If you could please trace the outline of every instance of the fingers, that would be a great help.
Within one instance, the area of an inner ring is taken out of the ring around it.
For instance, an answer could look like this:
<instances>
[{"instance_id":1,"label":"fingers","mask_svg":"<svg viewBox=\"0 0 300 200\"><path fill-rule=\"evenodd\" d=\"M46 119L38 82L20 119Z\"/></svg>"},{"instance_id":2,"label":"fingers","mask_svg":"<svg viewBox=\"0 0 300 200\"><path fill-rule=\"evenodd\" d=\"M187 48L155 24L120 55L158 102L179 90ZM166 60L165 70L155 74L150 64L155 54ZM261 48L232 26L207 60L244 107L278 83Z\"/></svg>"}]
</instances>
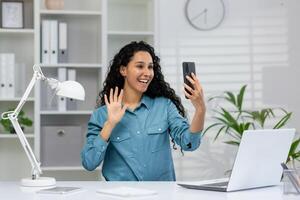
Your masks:
<instances>
[{"instance_id":1,"label":"fingers","mask_svg":"<svg viewBox=\"0 0 300 200\"><path fill-rule=\"evenodd\" d=\"M110 90L109 95L109 100L106 94L105 93L104 97L105 102L107 105L113 102L116 102L121 103L123 98L123 90L122 88L119 95L119 88L117 87L116 86L114 91L112 87Z\"/></svg>"},{"instance_id":2,"label":"fingers","mask_svg":"<svg viewBox=\"0 0 300 200\"><path fill-rule=\"evenodd\" d=\"M121 103L123 98L123 89L121 89L120 93L117 100L120 104Z\"/></svg>"},{"instance_id":3,"label":"fingers","mask_svg":"<svg viewBox=\"0 0 300 200\"><path fill-rule=\"evenodd\" d=\"M187 89L183 91L189 90L188 91L192 94L194 94L194 89L192 88L188 85L184 83L184 88Z\"/></svg>"},{"instance_id":4,"label":"fingers","mask_svg":"<svg viewBox=\"0 0 300 200\"><path fill-rule=\"evenodd\" d=\"M109 103L112 103L113 101L113 89L111 87L110 92Z\"/></svg>"},{"instance_id":5,"label":"fingers","mask_svg":"<svg viewBox=\"0 0 300 200\"><path fill-rule=\"evenodd\" d=\"M118 87L115 87L114 96L114 102L117 102L118 100Z\"/></svg>"},{"instance_id":6,"label":"fingers","mask_svg":"<svg viewBox=\"0 0 300 200\"><path fill-rule=\"evenodd\" d=\"M197 92L203 93L202 87L199 80L195 74L193 73L192 72L191 76L187 76L186 78L188 79L191 84L193 84L194 90L199 91Z\"/></svg>"},{"instance_id":7,"label":"fingers","mask_svg":"<svg viewBox=\"0 0 300 200\"><path fill-rule=\"evenodd\" d=\"M106 93L104 96L104 100L107 107L109 104Z\"/></svg>"},{"instance_id":8,"label":"fingers","mask_svg":"<svg viewBox=\"0 0 300 200\"><path fill-rule=\"evenodd\" d=\"M188 76L186 77L188 80L193 86L196 90L201 91L202 88L201 87L199 79L198 79L194 73L191 73L191 76Z\"/></svg>"},{"instance_id":9,"label":"fingers","mask_svg":"<svg viewBox=\"0 0 300 200\"><path fill-rule=\"evenodd\" d=\"M187 98L190 99L192 98L192 94L191 96L184 88L184 93Z\"/></svg>"}]
</instances>

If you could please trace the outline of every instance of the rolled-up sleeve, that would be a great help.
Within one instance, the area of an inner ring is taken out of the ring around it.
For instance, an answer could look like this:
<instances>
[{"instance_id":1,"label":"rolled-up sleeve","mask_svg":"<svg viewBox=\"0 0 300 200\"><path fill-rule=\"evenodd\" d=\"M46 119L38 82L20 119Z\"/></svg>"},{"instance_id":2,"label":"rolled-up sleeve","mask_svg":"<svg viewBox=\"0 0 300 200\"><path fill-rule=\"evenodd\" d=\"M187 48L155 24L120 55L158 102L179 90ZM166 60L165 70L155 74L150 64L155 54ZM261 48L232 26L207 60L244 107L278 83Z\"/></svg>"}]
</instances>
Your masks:
<instances>
[{"instance_id":1,"label":"rolled-up sleeve","mask_svg":"<svg viewBox=\"0 0 300 200\"><path fill-rule=\"evenodd\" d=\"M176 107L171 100L168 99L168 113L168 122L170 130L170 134L171 136L180 147L185 151L192 151L198 148L200 144L201 140L201 130L200 132L196 132L194 133L190 132L190 126L186 118L182 117L179 113Z\"/></svg>"},{"instance_id":2,"label":"rolled-up sleeve","mask_svg":"<svg viewBox=\"0 0 300 200\"><path fill-rule=\"evenodd\" d=\"M105 113L102 109L98 109L93 112L93 113L88 123L88 130L86 138L86 142L81 152L81 158L83 167L88 170L91 171L95 169L100 165L104 158L108 143L99 136L99 134L102 129L103 125L105 121Z\"/></svg>"}]
</instances>

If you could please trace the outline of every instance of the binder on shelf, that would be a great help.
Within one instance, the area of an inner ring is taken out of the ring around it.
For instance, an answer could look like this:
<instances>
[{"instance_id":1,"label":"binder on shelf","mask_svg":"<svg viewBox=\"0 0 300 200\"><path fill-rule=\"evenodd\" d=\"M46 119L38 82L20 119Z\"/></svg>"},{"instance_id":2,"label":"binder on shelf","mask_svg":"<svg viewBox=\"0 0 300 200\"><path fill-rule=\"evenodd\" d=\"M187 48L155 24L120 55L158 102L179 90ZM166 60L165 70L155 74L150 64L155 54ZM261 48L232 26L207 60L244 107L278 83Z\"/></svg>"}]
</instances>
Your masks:
<instances>
[{"instance_id":1,"label":"binder on shelf","mask_svg":"<svg viewBox=\"0 0 300 200\"><path fill-rule=\"evenodd\" d=\"M12 53L2 53L4 54L0 54L0 63L1 69L0 67L1 73L0 72L1 76L0 78L1 80L1 86L0 97L4 98L11 98L15 97L15 55Z\"/></svg>"},{"instance_id":2,"label":"binder on shelf","mask_svg":"<svg viewBox=\"0 0 300 200\"><path fill-rule=\"evenodd\" d=\"M58 62L58 21L56 20L51 20L50 23L50 51L51 49L50 56L50 64L57 64Z\"/></svg>"},{"instance_id":3,"label":"binder on shelf","mask_svg":"<svg viewBox=\"0 0 300 200\"><path fill-rule=\"evenodd\" d=\"M71 98L68 98L66 99L67 103L67 110L76 110L77 106L76 107L76 102L75 100ZM67 73L68 79L69 80L76 81L76 70L74 69L68 69Z\"/></svg>"},{"instance_id":4,"label":"binder on shelf","mask_svg":"<svg viewBox=\"0 0 300 200\"><path fill-rule=\"evenodd\" d=\"M63 22L59 22L59 26L58 31L59 29L58 47L59 51L58 52L58 62L61 63L66 63L68 60L67 40L67 23Z\"/></svg>"},{"instance_id":5,"label":"binder on shelf","mask_svg":"<svg viewBox=\"0 0 300 200\"><path fill-rule=\"evenodd\" d=\"M24 63L15 63L15 73L16 71L14 78L15 76L15 97L22 97L26 89L26 64Z\"/></svg>"},{"instance_id":6,"label":"binder on shelf","mask_svg":"<svg viewBox=\"0 0 300 200\"><path fill-rule=\"evenodd\" d=\"M59 95L58 100L58 111L62 112L66 111L66 98L64 97L60 97ZM58 80L61 81L66 81L67 75L67 69L65 68L58 68Z\"/></svg>"},{"instance_id":7,"label":"binder on shelf","mask_svg":"<svg viewBox=\"0 0 300 200\"><path fill-rule=\"evenodd\" d=\"M41 51L42 63L46 64L50 64L50 20L42 20L42 47Z\"/></svg>"}]
</instances>

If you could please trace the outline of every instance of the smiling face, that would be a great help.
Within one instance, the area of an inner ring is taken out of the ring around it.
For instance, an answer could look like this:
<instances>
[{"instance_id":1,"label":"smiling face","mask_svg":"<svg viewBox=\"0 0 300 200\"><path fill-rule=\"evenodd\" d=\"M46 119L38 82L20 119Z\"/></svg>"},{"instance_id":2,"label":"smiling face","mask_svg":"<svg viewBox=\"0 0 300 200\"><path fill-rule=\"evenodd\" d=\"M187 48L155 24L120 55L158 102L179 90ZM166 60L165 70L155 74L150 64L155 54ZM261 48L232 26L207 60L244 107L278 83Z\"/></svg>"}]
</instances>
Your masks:
<instances>
[{"instance_id":1,"label":"smiling face","mask_svg":"<svg viewBox=\"0 0 300 200\"><path fill-rule=\"evenodd\" d=\"M120 71L121 75L123 76L125 80L124 85L124 90L125 90L136 93L136 94L141 95L145 92L146 92L149 85L153 78L154 74L153 65L153 61L151 56L148 52L144 51L139 51L134 54L134 55L130 61L127 65L128 66L121 66Z\"/></svg>"}]
</instances>

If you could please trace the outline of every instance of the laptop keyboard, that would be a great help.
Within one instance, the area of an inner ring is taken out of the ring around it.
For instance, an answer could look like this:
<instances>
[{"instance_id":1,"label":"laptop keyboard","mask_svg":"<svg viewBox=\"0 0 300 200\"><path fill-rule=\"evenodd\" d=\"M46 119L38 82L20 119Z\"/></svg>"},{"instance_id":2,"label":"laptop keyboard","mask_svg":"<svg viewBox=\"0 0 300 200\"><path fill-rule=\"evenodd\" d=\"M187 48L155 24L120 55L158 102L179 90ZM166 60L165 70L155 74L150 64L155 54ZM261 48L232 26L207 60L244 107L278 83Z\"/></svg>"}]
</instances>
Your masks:
<instances>
[{"instance_id":1,"label":"laptop keyboard","mask_svg":"<svg viewBox=\"0 0 300 200\"><path fill-rule=\"evenodd\" d=\"M203 186L227 186L228 185L228 181L224 182L222 182L207 184L203 184Z\"/></svg>"}]
</instances>

